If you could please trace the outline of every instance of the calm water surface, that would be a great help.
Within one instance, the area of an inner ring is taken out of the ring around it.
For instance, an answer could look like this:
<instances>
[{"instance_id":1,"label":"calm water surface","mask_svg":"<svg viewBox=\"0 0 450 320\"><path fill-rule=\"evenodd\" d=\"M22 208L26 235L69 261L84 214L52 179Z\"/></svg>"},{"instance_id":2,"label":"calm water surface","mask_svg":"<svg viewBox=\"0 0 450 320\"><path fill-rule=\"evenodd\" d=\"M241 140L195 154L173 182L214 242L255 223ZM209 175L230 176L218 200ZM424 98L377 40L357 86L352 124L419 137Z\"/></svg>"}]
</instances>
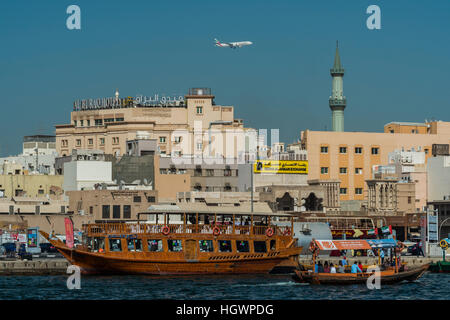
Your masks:
<instances>
[{"instance_id":1,"label":"calm water surface","mask_svg":"<svg viewBox=\"0 0 450 320\"><path fill-rule=\"evenodd\" d=\"M292 299L300 300L315 299L379 299L447 299L450 288L450 274L433 274L428 272L415 282L404 282L392 285L382 285L381 290L370 290L364 285L336 286L318 286L296 283L287 275L235 276L124 276L81 276L81 290L69 290L66 286L67 276L0 276L0 299L135 299L181 299L185 300L196 299Z\"/></svg>"}]
</instances>

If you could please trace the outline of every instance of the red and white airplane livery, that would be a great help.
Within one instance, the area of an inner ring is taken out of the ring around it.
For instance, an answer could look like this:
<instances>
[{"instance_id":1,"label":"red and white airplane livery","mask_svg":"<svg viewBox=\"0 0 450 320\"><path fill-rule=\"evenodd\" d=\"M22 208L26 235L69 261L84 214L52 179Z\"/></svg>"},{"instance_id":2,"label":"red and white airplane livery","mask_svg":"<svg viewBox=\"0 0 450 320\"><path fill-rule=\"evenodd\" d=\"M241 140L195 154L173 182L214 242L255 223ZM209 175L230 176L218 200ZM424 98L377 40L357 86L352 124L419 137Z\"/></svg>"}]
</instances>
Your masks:
<instances>
[{"instance_id":1,"label":"red and white airplane livery","mask_svg":"<svg viewBox=\"0 0 450 320\"><path fill-rule=\"evenodd\" d=\"M229 47L234 49L236 48L240 48L244 46L250 45L254 44L250 41L232 42L220 42L219 40L215 39L215 45L219 47Z\"/></svg>"}]
</instances>

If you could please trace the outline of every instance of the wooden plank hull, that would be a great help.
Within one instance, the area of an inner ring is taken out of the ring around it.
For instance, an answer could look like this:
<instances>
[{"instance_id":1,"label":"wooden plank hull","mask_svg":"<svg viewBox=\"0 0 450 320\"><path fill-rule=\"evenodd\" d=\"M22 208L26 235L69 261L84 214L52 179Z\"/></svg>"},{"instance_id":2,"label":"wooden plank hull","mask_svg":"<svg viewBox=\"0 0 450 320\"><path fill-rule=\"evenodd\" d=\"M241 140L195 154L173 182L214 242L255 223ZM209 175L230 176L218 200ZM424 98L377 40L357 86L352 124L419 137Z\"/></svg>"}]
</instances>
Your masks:
<instances>
[{"instance_id":1,"label":"wooden plank hull","mask_svg":"<svg viewBox=\"0 0 450 320\"><path fill-rule=\"evenodd\" d=\"M71 249L53 242L53 245L57 248L70 263L80 267L83 274L143 274L156 275L179 274L243 274L268 273L276 266L282 262L298 256L302 249L301 247L286 248L277 252L271 252L263 254L233 254L210 256L193 260L187 260L180 254L177 260L168 261L156 255L151 259L151 254L143 253L137 253L134 259L118 257L102 253L94 253Z\"/></svg>"},{"instance_id":2,"label":"wooden plank hull","mask_svg":"<svg viewBox=\"0 0 450 320\"><path fill-rule=\"evenodd\" d=\"M328 273L316 273L296 270L293 279L298 282L305 282L313 284L327 284L334 285L357 284L365 284L370 276L372 274L364 273L358 273L354 274L350 273L338 273L334 274ZM380 271L380 280L382 284L397 283L405 280L408 281L414 281L421 277L428 268L428 264L405 271L396 273L394 270Z\"/></svg>"}]
</instances>

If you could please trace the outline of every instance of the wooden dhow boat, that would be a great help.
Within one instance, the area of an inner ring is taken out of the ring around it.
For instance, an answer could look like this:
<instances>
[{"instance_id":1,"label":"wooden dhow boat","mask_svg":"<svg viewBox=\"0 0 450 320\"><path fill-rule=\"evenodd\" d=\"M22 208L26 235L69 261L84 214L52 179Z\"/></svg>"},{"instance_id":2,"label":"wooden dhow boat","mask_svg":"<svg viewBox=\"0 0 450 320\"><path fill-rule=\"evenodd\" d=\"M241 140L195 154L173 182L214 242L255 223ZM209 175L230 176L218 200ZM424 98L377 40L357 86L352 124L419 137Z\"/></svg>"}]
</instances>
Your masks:
<instances>
[{"instance_id":1,"label":"wooden dhow boat","mask_svg":"<svg viewBox=\"0 0 450 320\"><path fill-rule=\"evenodd\" d=\"M373 276L374 272L367 272L349 273L332 273L316 272L316 270L307 270L304 268L296 269L293 278L296 282L304 282L312 284L336 285L355 284L366 284L369 277ZM406 269L400 263L397 254L394 259L394 266L385 268L379 272L380 280L380 284L386 284L395 283L403 281L413 281L418 279L427 271L429 264L422 265L417 267L413 267ZM370 244L365 240L318 240L312 239L309 249L313 254L313 265L314 267L319 250L347 250L349 249L364 250L371 249ZM400 253L402 248L399 242L400 247L396 248L395 252Z\"/></svg>"},{"instance_id":2,"label":"wooden dhow boat","mask_svg":"<svg viewBox=\"0 0 450 320\"><path fill-rule=\"evenodd\" d=\"M71 264L79 266L83 274L153 274L157 275L170 274L242 274L269 273L277 264L290 262L294 265L303 247L297 247L297 240L293 236L293 216L286 214L273 214L243 213L227 214L182 212L159 210L155 210L151 212L139 213L137 221L117 223L99 223L83 225L82 244L70 249L66 244L44 232L40 232ZM144 221L139 218L141 214L150 215L150 219Z\"/></svg>"}]
</instances>

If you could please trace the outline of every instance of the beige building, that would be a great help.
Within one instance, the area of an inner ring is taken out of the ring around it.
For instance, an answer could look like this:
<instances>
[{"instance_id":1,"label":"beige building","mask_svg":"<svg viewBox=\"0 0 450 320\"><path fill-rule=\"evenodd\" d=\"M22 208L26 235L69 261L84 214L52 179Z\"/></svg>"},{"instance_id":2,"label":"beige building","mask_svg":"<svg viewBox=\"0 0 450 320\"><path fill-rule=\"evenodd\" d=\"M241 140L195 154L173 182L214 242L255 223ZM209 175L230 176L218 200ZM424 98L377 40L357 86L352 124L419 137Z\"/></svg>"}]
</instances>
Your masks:
<instances>
[{"instance_id":1,"label":"beige building","mask_svg":"<svg viewBox=\"0 0 450 320\"><path fill-rule=\"evenodd\" d=\"M153 190L81 190L79 191L68 191L67 194L69 197L69 206L68 213L85 216L91 216L94 221L106 220L109 221L134 220L138 220L138 213L146 211L148 207L158 202L158 193Z\"/></svg>"},{"instance_id":2,"label":"beige building","mask_svg":"<svg viewBox=\"0 0 450 320\"><path fill-rule=\"evenodd\" d=\"M387 125L384 133L356 132L304 131L301 136L302 147L308 151L309 166L308 179L337 179L341 180L340 189L340 200L364 200L367 192L367 187L365 180L372 178L372 168L377 165L388 164L388 155L395 150L408 150L412 149L425 152L425 161L431 156L433 144L450 144L450 122L435 121L426 124L427 132L418 129L417 133L397 133L395 130L403 130L401 126L406 126L408 131L411 126L404 124L395 125L394 132L390 134L392 123Z\"/></svg>"},{"instance_id":3,"label":"beige building","mask_svg":"<svg viewBox=\"0 0 450 320\"><path fill-rule=\"evenodd\" d=\"M10 174L8 175L0 175L0 196L8 198L16 196L41 197L48 195L52 198L56 197L61 191L64 177L56 175L36 175Z\"/></svg>"},{"instance_id":4,"label":"beige building","mask_svg":"<svg viewBox=\"0 0 450 320\"><path fill-rule=\"evenodd\" d=\"M401 215L403 213L411 213L416 212L415 201L415 182L399 182L389 179L371 179L366 181L368 186L368 195L367 208L369 213L378 214L392 213Z\"/></svg>"},{"instance_id":5,"label":"beige building","mask_svg":"<svg viewBox=\"0 0 450 320\"><path fill-rule=\"evenodd\" d=\"M114 108L92 107L75 107L71 115L69 124L56 125L56 148L60 156L70 155L73 149L96 149L101 150L108 154L122 155L126 153L127 141L133 140L137 138L138 133L146 133L150 139L156 139L161 154L169 154L173 151L177 155L202 153L206 150L206 146L210 143L214 144L213 148L207 151L213 156L230 154L232 158L237 157L239 152L243 152L245 143L241 143L238 147L225 142L226 136L233 140L233 134L237 132L241 134L245 131L242 120L234 119L234 106L224 106L216 105L214 101L215 97L208 88L197 88L189 90L182 104L175 105L171 104L144 105L132 99L127 103Z\"/></svg>"}]
</instances>

